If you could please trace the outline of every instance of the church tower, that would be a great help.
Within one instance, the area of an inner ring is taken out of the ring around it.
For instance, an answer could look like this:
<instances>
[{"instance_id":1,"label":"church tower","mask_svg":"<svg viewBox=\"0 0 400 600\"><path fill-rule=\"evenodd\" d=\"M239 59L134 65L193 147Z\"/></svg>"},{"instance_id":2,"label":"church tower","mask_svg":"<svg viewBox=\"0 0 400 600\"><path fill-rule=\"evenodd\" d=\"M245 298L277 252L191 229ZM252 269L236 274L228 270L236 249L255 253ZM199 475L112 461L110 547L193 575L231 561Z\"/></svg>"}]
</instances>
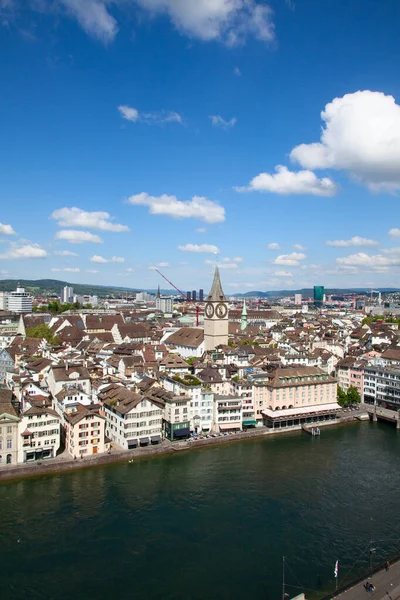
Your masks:
<instances>
[{"instance_id":1,"label":"church tower","mask_svg":"<svg viewBox=\"0 0 400 600\"><path fill-rule=\"evenodd\" d=\"M247 327L247 313L246 300L244 299L243 307L241 317L241 331L244 331Z\"/></svg>"},{"instance_id":2,"label":"church tower","mask_svg":"<svg viewBox=\"0 0 400 600\"><path fill-rule=\"evenodd\" d=\"M220 279L219 269L217 264L215 271L212 287L210 292L206 299L204 322L205 351L213 350L220 344L228 345L228 303L223 291Z\"/></svg>"}]
</instances>

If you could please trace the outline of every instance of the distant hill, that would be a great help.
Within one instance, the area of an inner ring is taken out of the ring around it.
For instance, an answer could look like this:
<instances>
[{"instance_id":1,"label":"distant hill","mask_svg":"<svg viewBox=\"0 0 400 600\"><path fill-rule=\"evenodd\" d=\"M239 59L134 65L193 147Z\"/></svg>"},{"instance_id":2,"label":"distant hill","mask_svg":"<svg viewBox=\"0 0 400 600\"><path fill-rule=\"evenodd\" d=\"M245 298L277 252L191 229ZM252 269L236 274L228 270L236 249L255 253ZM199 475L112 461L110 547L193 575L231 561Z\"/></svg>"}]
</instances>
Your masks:
<instances>
[{"instance_id":1,"label":"distant hill","mask_svg":"<svg viewBox=\"0 0 400 600\"><path fill-rule=\"evenodd\" d=\"M38 295L42 294L47 296L54 295L59 296L62 288L65 286L69 286L73 287L74 293L81 295L96 295L100 297L118 297L122 294L131 293L135 293L141 290L137 290L125 287L102 286L87 284L69 283L64 281L49 279L34 280L14 279L0 280L0 291L11 291L15 290L18 284L33 294Z\"/></svg>"},{"instance_id":2,"label":"distant hill","mask_svg":"<svg viewBox=\"0 0 400 600\"><path fill-rule=\"evenodd\" d=\"M289 290L265 291L266 292L258 291L252 291L244 293L237 293L233 295L236 297L263 297L267 298L279 296L292 296L295 294L302 294L303 297L312 297L314 292L312 288L305 288L307 289ZM367 295L370 293L370 289L366 288L353 288L345 289L341 288L333 289L325 288L325 294L330 295L346 295L354 293L361 295ZM377 288L373 291L379 291L383 293L390 293L399 292L400 288Z\"/></svg>"}]
</instances>

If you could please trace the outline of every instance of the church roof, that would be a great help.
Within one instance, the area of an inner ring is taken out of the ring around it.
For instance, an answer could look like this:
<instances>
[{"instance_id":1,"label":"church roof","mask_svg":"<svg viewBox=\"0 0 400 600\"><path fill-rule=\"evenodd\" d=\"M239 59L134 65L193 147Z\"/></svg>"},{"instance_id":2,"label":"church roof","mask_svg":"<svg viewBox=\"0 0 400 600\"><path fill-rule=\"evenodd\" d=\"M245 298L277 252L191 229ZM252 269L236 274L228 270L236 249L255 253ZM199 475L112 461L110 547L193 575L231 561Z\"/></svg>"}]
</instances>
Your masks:
<instances>
[{"instance_id":1,"label":"church roof","mask_svg":"<svg viewBox=\"0 0 400 600\"><path fill-rule=\"evenodd\" d=\"M223 291L218 266L216 266L214 276L212 287L210 292L205 301L212 302L226 302L227 300Z\"/></svg>"}]
</instances>

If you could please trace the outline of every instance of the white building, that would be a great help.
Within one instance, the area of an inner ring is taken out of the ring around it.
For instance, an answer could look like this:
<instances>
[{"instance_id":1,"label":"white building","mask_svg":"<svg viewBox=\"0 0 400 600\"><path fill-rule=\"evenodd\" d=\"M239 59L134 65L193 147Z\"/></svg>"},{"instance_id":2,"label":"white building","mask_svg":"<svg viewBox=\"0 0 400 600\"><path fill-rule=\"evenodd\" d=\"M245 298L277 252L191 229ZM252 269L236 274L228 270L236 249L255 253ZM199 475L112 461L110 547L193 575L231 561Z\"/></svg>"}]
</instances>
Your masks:
<instances>
[{"instance_id":1,"label":"white building","mask_svg":"<svg viewBox=\"0 0 400 600\"><path fill-rule=\"evenodd\" d=\"M302 303L302 294L295 294L294 301L295 305L301 305Z\"/></svg>"},{"instance_id":2,"label":"white building","mask_svg":"<svg viewBox=\"0 0 400 600\"><path fill-rule=\"evenodd\" d=\"M9 310L8 309L8 297L9 293L5 291L0 291L0 310L5 311Z\"/></svg>"},{"instance_id":3,"label":"white building","mask_svg":"<svg viewBox=\"0 0 400 600\"><path fill-rule=\"evenodd\" d=\"M33 299L25 289L21 287L17 287L16 291L11 292L8 296L8 310L12 312L21 313L28 313L32 312L32 307Z\"/></svg>"},{"instance_id":4,"label":"white building","mask_svg":"<svg viewBox=\"0 0 400 600\"><path fill-rule=\"evenodd\" d=\"M69 303L72 301L74 292L73 293L73 288L69 286L66 286L62 288L61 293L61 302L65 304Z\"/></svg>"},{"instance_id":5,"label":"white building","mask_svg":"<svg viewBox=\"0 0 400 600\"><path fill-rule=\"evenodd\" d=\"M20 415L19 431L18 462L22 463L50 458L54 458L60 446L60 436L61 432L59 415L53 410L47 407L40 407L34 406Z\"/></svg>"},{"instance_id":6,"label":"white building","mask_svg":"<svg viewBox=\"0 0 400 600\"><path fill-rule=\"evenodd\" d=\"M172 313L173 311L173 300L171 297L167 296L157 296L156 299L156 310L160 311L164 313Z\"/></svg>"},{"instance_id":7,"label":"white building","mask_svg":"<svg viewBox=\"0 0 400 600\"><path fill-rule=\"evenodd\" d=\"M242 406L242 398L238 396L215 396L216 425L221 432L228 431L238 431L242 430L243 415Z\"/></svg>"},{"instance_id":8,"label":"white building","mask_svg":"<svg viewBox=\"0 0 400 600\"><path fill-rule=\"evenodd\" d=\"M205 389L200 382L197 385L193 383L193 379L187 379L180 377L178 381L171 377L167 377L162 380L163 386L167 391L171 391L175 396L190 397L189 412L190 427L191 431L199 433L202 432L208 432L212 430L214 423L214 394L209 390Z\"/></svg>"}]
</instances>

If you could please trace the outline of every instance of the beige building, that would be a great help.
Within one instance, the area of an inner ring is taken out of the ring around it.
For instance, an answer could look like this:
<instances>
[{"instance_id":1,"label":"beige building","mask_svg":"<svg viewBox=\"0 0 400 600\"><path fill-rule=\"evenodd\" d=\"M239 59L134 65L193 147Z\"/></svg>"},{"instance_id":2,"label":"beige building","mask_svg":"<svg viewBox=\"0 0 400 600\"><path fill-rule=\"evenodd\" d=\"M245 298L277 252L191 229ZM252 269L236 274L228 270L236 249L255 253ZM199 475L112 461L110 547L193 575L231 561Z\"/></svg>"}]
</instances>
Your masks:
<instances>
[{"instance_id":1,"label":"beige building","mask_svg":"<svg viewBox=\"0 0 400 600\"><path fill-rule=\"evenodd\" d=\"M284 367L282 368L274 368L268 372L252 375L251 379L253 386L253 396L257 420L263 420L268 427L282 426L283 422L291 422L283 426L293 426L314 421L322 421L335 417L336 411L340 408L337 402L337 380L318 367Z\"/></svg>"},{"instance_id":2,"label":"beige building","mask_svg":"<svg viewBox=\"0 0 400 600\"><path fill-rule=\"evenodd\" d=\"M228 314L228 303L222 288L218 266L215 270L214 278L211 290L206 299L204 318L204 345L205 351L213 350L219 345L228 345L228 329L229 325Z\"/></svg>"},{"instance_id":3,"label":"beige building","mask_svg":"<svg viewBox=\"0 0 400 600\"><path fill-rule=\"evenodd\" d=\"M88 456L90 455L104 453L108 447L105 441L105 418L99 414L100 405L96 405L84 406L80 404L66 412L64 416L65 422L65 446L70 455L74 457Z\"/></svg>"},{"instance_id":4,"label":"beige building","mask_svg":"<svg viewBox=\"0 0 400 600\"><path fill-rule=\"evenodd\" d=\"M21 420L19 426L18 462L23 463L38 460L42 460L55 457L60 447L60 438L61 434L60 419L59 415L52 409L47 406L33 406L21 414Z\"/></svg>"},{"instance_id":5,"label":"beige building","mask_svg":"<svg viewBox=\"0 0 400 600\"><path fill-rule=\"evenodd\" d=\"M17 464L18 460L18 444L19 424L20 422L18 406L15 402L13 396L12 391L7 389L0 389L0 465L9 464Z\"/></svg>"}]
</instances>

